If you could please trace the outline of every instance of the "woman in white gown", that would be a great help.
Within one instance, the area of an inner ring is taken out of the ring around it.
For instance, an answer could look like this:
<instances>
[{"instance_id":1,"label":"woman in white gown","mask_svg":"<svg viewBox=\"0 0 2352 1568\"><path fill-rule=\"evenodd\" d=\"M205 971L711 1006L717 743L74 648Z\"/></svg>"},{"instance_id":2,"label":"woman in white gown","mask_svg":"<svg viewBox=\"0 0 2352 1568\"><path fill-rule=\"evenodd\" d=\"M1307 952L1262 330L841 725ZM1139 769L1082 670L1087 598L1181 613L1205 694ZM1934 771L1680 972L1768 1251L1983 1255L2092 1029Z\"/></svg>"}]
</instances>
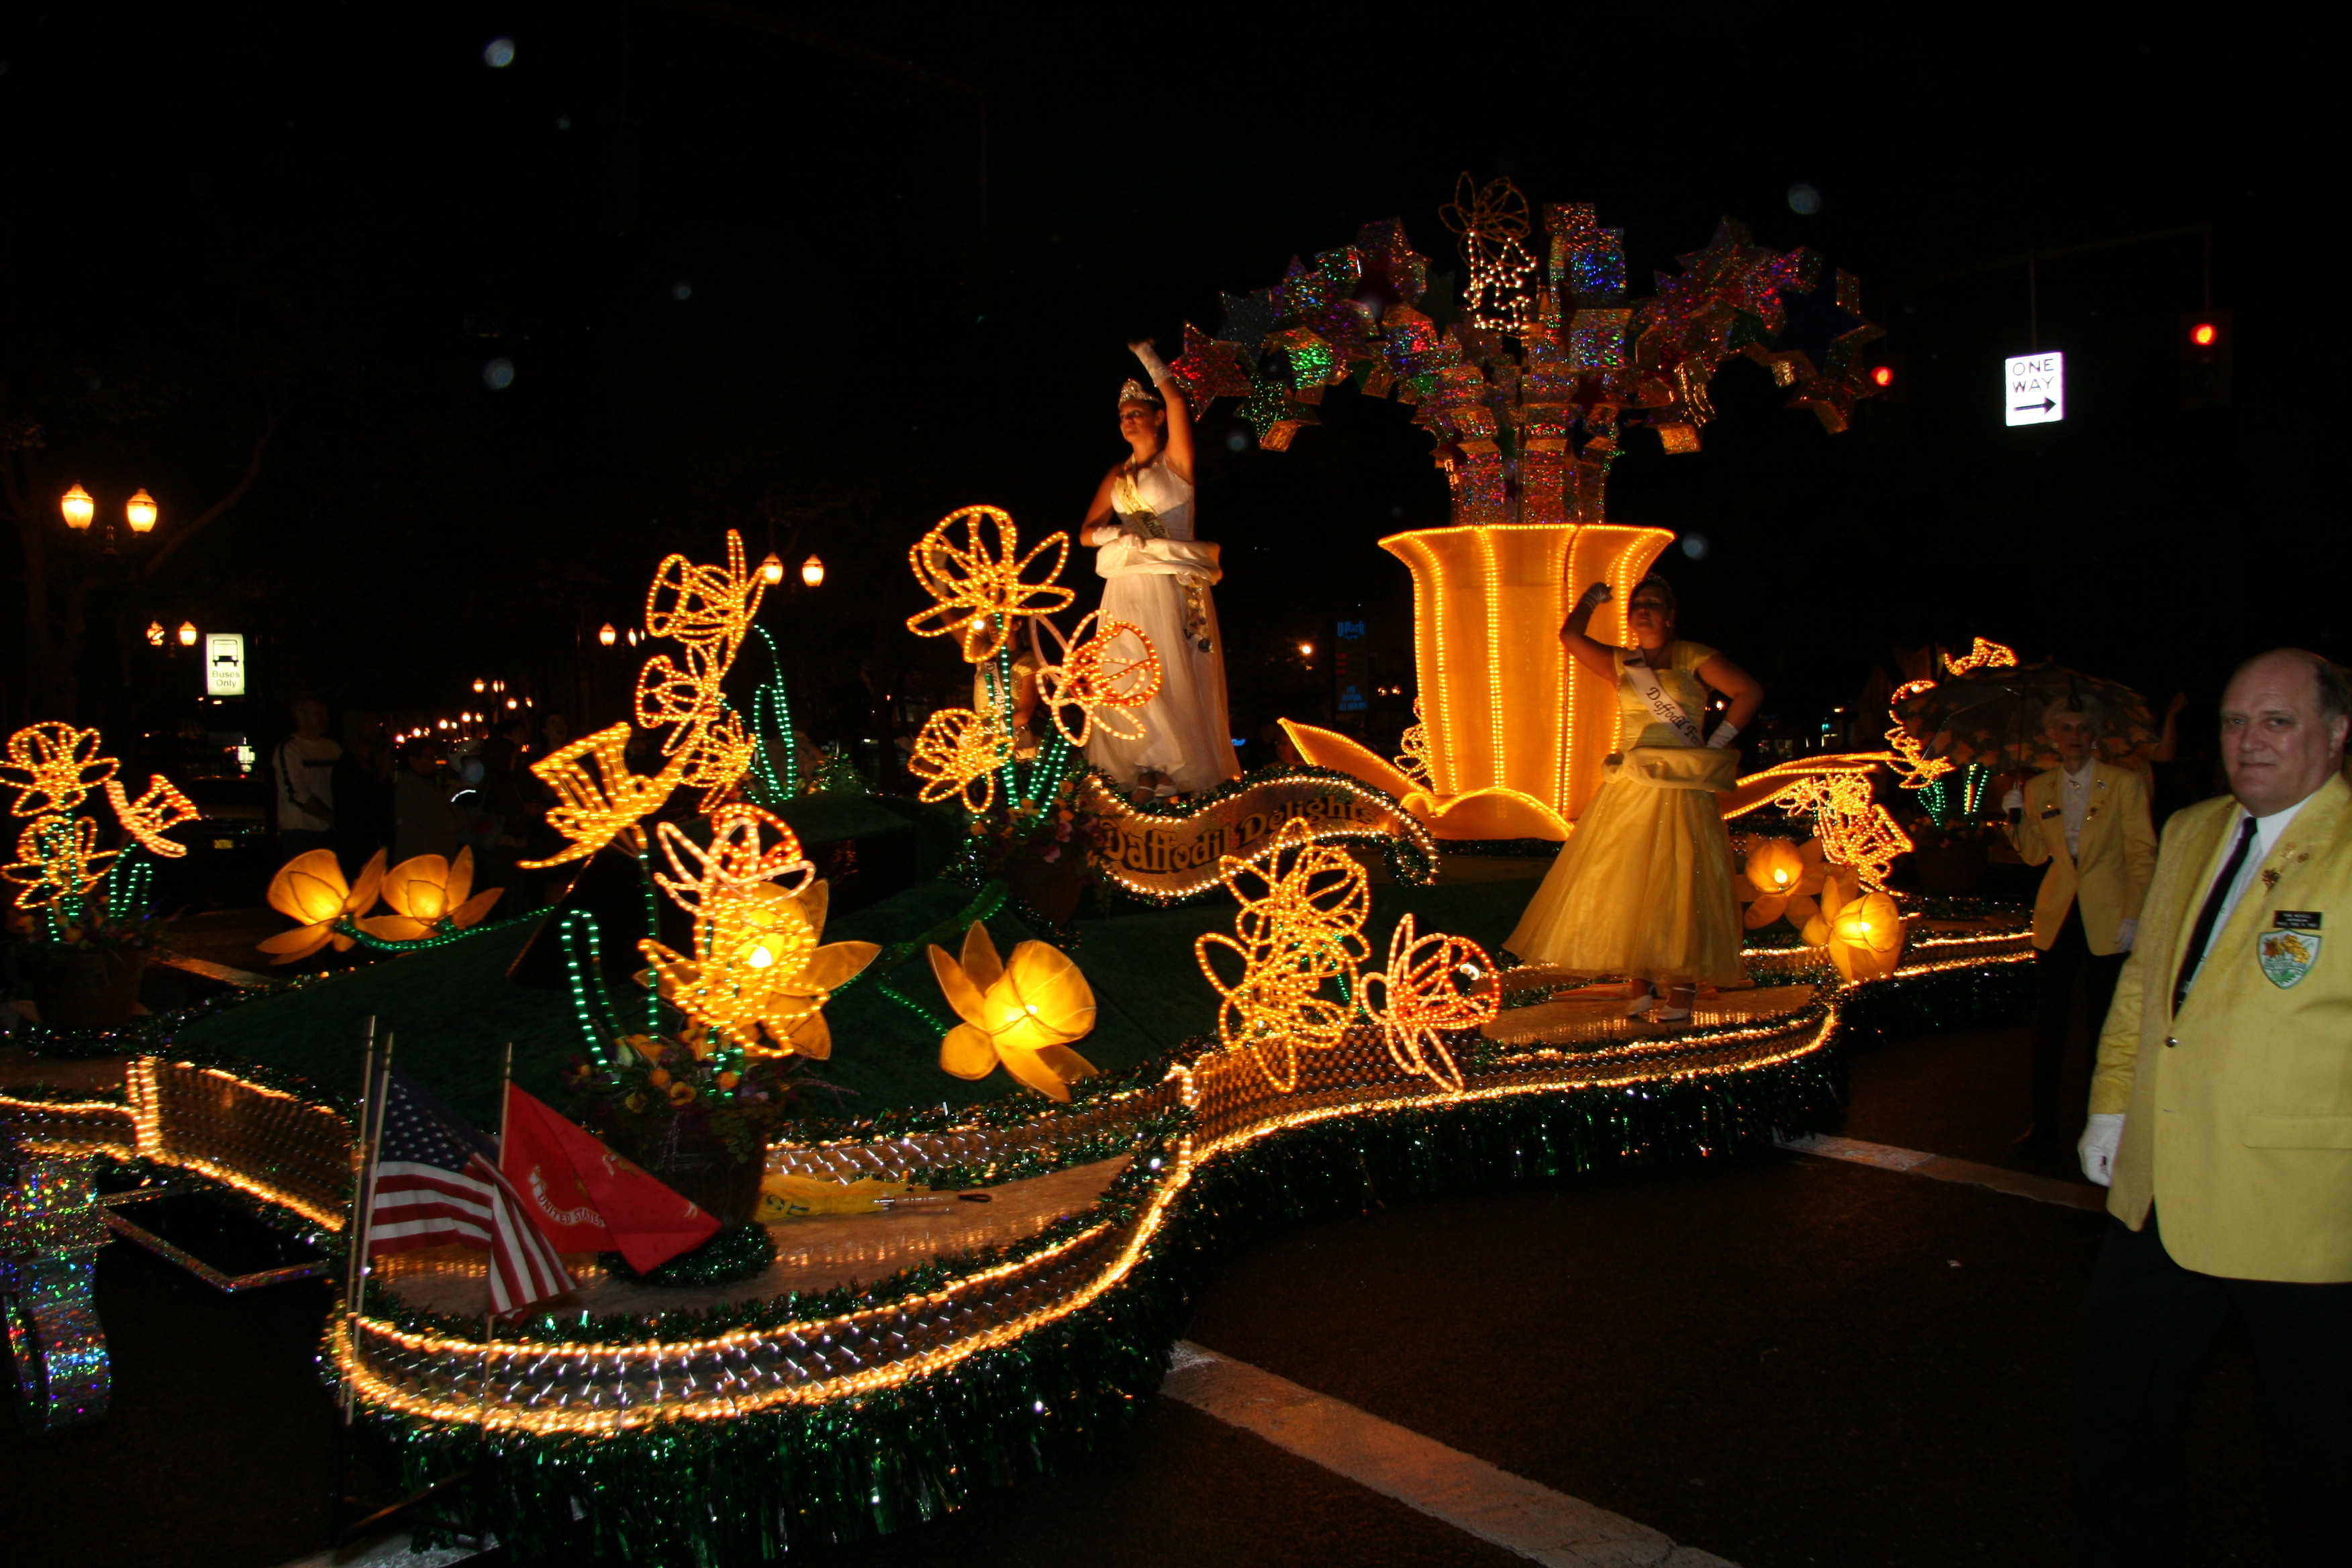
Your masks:
<instances>
[{"instance_id":1,"label":"woman in white gown","mask_svg":"<svg viewBox=\"0 0 2352 1568\"><path fill-rule=\"evenodd\" d=\"M1109 470L1098 488L1079 534L1081 543L1097 548L1097 569L1105 581L1100 616L1139 627L1158 653L1163 674L1159 692L1144 708L1121 716L1131 731L1139 717L1143 733L1127 740L1097 727L1085 750L1088 761L1123 786L1160 796L1200 793L1238 774L1228 721L1222 643L1210 588L1222 577L1217 545L1194 539L1193 435L1182 392L1149 341L1130 344L1158 391L1129 378L1118 395L1119 428L1132 454ZM1115 657L1140 658L1131 637L1114 643Z\"/></svg>"}]
</instances>

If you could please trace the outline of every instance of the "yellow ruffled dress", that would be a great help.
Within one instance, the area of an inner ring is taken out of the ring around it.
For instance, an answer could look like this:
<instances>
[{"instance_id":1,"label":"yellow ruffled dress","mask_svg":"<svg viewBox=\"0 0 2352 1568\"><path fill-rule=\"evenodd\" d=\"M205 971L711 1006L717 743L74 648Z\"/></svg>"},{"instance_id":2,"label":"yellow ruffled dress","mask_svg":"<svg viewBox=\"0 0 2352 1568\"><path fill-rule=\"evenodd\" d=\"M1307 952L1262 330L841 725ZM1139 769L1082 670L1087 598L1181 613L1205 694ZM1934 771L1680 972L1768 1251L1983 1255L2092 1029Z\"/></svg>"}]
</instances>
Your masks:
<instances>
[{"instance_id":1,"label":"yellow ruffled dress","mask_svg":"<svg viewBox=\"0 0 2352 1568\"><path fill-rule=\"evenodd\" d=\"M1730 787L1738 774L1735 751L1688 745L1674 726L1657 721L1628 677L1621 653L1616 661L1620 732L1607 774L1505 946L1524 962L1558 965L1580 975L1644 977L1661 987L1677 983L1739 987L1748 983L1740 957L1742 923L1733 889L1730 848L1716 791ZM1695 673L1717 650L1680 639L1668 646L1672 668L1657 667L1658 684L1696 721L1705 712L1706 689Z\"/></svg>"}]
</instances>

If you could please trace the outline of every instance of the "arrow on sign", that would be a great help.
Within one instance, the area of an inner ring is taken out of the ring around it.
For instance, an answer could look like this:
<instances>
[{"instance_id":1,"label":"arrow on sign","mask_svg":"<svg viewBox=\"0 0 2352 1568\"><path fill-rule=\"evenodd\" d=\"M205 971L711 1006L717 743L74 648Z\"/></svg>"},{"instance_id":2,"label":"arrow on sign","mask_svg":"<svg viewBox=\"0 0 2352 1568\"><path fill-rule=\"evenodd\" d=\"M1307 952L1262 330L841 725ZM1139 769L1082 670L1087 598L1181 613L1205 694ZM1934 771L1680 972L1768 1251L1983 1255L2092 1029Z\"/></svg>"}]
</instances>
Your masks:
<instances>
[{"instance_id":1,"label":"arrow on sign","mask_svg":"<svg viewBox=\"0 0 2352 1568\"><path fill-rule=\"evenodd\" d=\"M2046 397L2038 404L2031 404L2015 405L2016 411L2021 412L2037 410L2046 413L2056 406L2054 400Z\"/></svg>"}]
</instances>

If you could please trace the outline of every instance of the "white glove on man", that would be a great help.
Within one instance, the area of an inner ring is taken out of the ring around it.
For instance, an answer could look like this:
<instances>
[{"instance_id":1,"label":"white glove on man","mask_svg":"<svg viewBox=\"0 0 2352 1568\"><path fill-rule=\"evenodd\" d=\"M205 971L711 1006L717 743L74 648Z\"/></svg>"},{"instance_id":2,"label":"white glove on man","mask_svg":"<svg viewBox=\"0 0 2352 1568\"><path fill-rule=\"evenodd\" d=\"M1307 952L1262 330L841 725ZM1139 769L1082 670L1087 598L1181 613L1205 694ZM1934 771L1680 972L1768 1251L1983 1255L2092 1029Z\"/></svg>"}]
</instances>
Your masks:
<instances>
[{"instance_id":1,"label":"white glove on man","mask_svg":"<svg viewBox=\"0 0 2352 1568\"><path fill-rule=\"evenodd\" d=\"M2003 795L2002 805L2004 812L2021 812L2024 809L2025 798L2022 790L2018 788L2011 788Z\"/></svg>"},{"instance_id":2,"label":"white glove on man","mask_svg":"<svg viewBox=\"0 0 2352 1568\"><path fill-rule=\"evenodd\" d=\"M2130 952L2136 940L2137 922L2137 918L2126 918L2120 922L2116 941L2116 952L2126 953Z\"/></svg>"},{"instance_id":3,"label":"white glove on man","mask_svg":"<svg viewBox=\"0 0 2352 1568\"><path fill-rule=\"evenodd\" d=\"M2092 1113L2077 1148L2082 1168L2087 1179L2103 1187L2111 1185L2114 1162L2126 1117L2121 1113Z\"/></svg>"}]
</instances>

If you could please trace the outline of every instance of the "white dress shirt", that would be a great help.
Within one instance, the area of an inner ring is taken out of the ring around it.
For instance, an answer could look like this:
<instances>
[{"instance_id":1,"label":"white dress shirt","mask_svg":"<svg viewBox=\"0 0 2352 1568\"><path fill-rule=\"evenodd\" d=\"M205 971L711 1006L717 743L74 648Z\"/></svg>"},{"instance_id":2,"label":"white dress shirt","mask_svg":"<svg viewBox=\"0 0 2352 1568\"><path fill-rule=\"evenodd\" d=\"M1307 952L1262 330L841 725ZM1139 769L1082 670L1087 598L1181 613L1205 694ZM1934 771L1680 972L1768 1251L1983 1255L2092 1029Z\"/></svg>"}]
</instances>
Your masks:
<instances>
[{"instance_id":1,"label":"white dress shirt","mask_svg":"<svg viewBox=\"0 0 2352 1568\"><path fill-rule=\"evenodd\" d=\"M2205 952L2196 955L2199 971L2214 940L2218 940L2244 893L2258 875L2269 856L2277 848L2293 819L2311 797L2307 796L2288 807L2266 816L2254 818L2256 831L2244 861L2224 894L2223 901L2207 942ZM2248 815L2242 808L2231 820L2228 842L2233 844Z\"/></svg>"},{"instance_id":2,"label":"white dress shirt","mask_svg":"<svg viewBox=\"0 0 2352 1568\"><path fill-rule=\"evenodd\" d=\"M2062 771L2061 792L2064 837L2070 858L2079 858L2079 841L2095 784L2095 761L2087 757L2080 771Z\"/></svg>"}]
</instances>

